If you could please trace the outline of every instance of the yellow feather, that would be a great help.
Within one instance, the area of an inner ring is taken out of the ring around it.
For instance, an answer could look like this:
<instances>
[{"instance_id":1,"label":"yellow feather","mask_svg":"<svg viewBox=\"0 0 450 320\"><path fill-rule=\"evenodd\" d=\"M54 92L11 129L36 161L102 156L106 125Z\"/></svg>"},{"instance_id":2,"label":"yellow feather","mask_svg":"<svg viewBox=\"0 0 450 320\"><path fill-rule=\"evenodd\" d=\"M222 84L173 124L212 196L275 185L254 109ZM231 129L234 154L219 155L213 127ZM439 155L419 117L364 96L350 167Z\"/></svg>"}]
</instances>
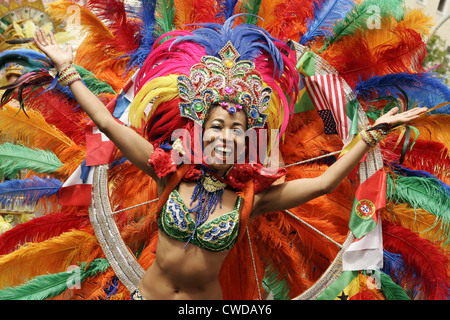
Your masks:
<instances>
[{"instance_id":1,"label":"yellow feather","mask_svg":"<svg viewBox=\"0 0 450 320\"><path fill-rule=\"evenodd\" d=\"M130 106L129 117L131 124L137 128L140 128L142 124L141 120L143 119L147 121L159 105L159 104L173 99L178 96L177 79L178 75L168 75L170 76L160 77L147 82L140 90L134 99ZM146 110L149 104L154 99L151 110Z\"/></svg>"},{"instance_id":2,"label":"yellow feather","mask_svg":"<svg viewBox=\"0 0 450 320\"><path fill-rule=\"evenodd\" d=\"M399 22L397 26L402 27L409 28L414 30L423 36L428 36L434 23L432 17L426 15L422 10L418 9L412 9L407 12L403 20Z\"/></svg>"},{"instance_id":3,"label":"yellow feather","mask_svg":"<svg viewBox=\"0 0 450 320\"><path fill-rule=\"evenodd\" d=\"M444 144L450 150L450 125L449 127L450 119L450 115L442 114L440 115L430 115L424 116L419 119L415 120L411 125L415 126L419 131L420 134L419 137L421 139L437 141ZM450 151L447 155L450 156Z\"/></svg>"},{"instance_id":4,"label":"yellow feather","mask_svg":"<svg viewBox=\"0 0 450 320\"><path fill-rule=\"evenodd\" d=\"M13 26L16 33L20 38L24 38L24 35L20 26L14 21L13 22Z\"/></svg>"},{"instance_id":5,"label":"yellow feather","mask_svg":"<svg viewBox=\"0 0 450 320\"><path fill-rule=\"evenodd\" d=\"M20 143L27 147L48 150L52 151L60 160L60 161L66 165L57 172L68 177L84 159L86 154L85 147L76 145L74 142L58 129L48 124L40 113L34 110L27 110L28 117L21 111L17 108L6 105L0 111L0 134L3 142Z\"/></svg>"},{"instance_id":6,"label":"yellow feather","mask_svg":"<svg viewBox=\"0 0 450 320\"><path fill-rule=\"evenodd\" d=\"M55 34L55 38L57 42L58 43L62 44L67 43L69 43L75 40L75 39L74 35L69 32L59 32Z\"/></svg>"},{"instance_id":7,"label":"yellow feather","mask_svg":"<svg viewBox=\"0 0 450 320\"><path fill-rule=\"evenodd\" d=\"M55 273L67 271L67 268L72 265L77 265L82 262L92 260L93 256L101 254L101 249L95 236L86 232L77 230L62 234L61 236L38 243L30 243L21 247L15 251L9 254L0 257L0 289L10 286L16 286L24 283L34 277L49 273Z\"/></svg>"},{"instance_id":8,"label":"yellow feather","mask_svg":"<svg viewBox=\"0 0 450 320\"><path fill-rule=\"evenodd\" d=\"M422 237L432 241L444 241L448 239L448 233L445 232L446 227L442 225L441 221L438 220L436 216L421 208L416 209L412 208L410 204L404 203L405 204L392 205L388 208L382 209L381 212L382 218L385 220L409 229L417 233ZM449 243L444 247L449 249Z\"/></svg>"}]
</instances>

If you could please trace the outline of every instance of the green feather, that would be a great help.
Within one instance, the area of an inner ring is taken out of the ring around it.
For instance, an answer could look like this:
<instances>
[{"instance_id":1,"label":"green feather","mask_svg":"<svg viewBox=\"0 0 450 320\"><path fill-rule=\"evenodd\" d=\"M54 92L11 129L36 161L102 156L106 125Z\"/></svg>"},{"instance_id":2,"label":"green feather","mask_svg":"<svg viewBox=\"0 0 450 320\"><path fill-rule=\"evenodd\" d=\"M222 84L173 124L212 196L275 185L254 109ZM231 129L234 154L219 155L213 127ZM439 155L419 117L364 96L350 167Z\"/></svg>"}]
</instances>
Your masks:
<instances>
[{"instance_id":1,"label":"green feather","mask_svg":"<svg viewBox=\"0 0 450 320\"><path fill-rule=\"evenodd\" d=\"M266 269L263 281L262 280L262 285L265 291L273 293L273 300L289 300L289 286L285 278L281 278L277 272L272 269L275 269L271 266Z\"/></svg>"},{"instance_id":2,"label":"green feather","mask_svg":"<svg viewBox=\"0 0 450 320\"><path fill-rule=\"evenodd\" d=\"M376 273L380 275L381 288L385 297L386 297L386 300L411 300L410 298L403 289L392 280L392 278L383 272L380 271Z\"/></svg>"},{"instance_id":3,"label":"green feather","mask_svg":"<svg viewBox=\"0 0 450 320\"><path fill-rule=\"evenodd\" d=\"M391 15L398 21L399 21L404 17L403 0L367 0L355 5L350 13L343 19L336 22L333 28L333 35L328 37L324 46L321 51L325 50L329 45L342 39L342 37L354 34L357 30L370 28L369 22L380 18L380 24L382 18Z\"/></svg>"},{"instance_id":4,"label":"green feather","mask_svg":"<svg viewBox=\"0 0 450 320\"><path fill-rule=\"evenodd\" d=\"M90 90L92 92L96 95L98 95L102 93L109 93L116 94L116 93L111 86L107 83L97 78L94 73L91 72L80 66L74 65L75 69L77 70L85 84Z\"/></svg>"},{"instance_id":5,"label":"green feather","mask_svg":"<svg viewBox=\"0 0 450 320\"><path fill-rule=\"evenodd\" d=\"M90 263L89 267L85 268L86 263L82 263L79 268L69 271L56 274L46 275L40 276L33 279L21 286L0 290L0 300L43 300L55 297L63 293L71 287L78 283L82 284L88 277L92 277L107 270L109 264L106 259L96 259Z\"/></svg>"},{"instance_id":6,"label":"green feather","mask_svg":"<svg viewBox=\"0 0 450 320\"><path fill-rule=\"evenodd\" d=\"M15 178L20 170L31 170L38 173L53 173L63 165L54 153L44 150L33 150L22 146L6 143L0 146L0 175L10 179Z\"/></svg>"},{"instance_id":7,"label":"green feather","mask_svg":"<svg viewBox=\"0 0 450 320\"><path fill-rule=\"evenodd\" d=\"M245 19L245 23L249 24L253 24L256 25L258 21L258 17L256 17L258 14L260 9L261 1L262 0L248 0L243 3L243 11L246 13L254 15L252 16L247 16Z\"/></svg>"},{"instance_id":8,"label":"green feather","mask_svg":"<svg viewBox=\"0 0 450 320\"><path fill-rule=\"evenodd\" d=\"M174 22L175 15L176 11L174 4L174 0L161 0L157 1L156 8L156 13L155 17L158 27L155 33L157 38L162 35L175 29Z\"/></svg>"},{"instance_id":9,"label":"green feather","mask_svg":"<svg viewBox=\"0 0 450 320\"><path fill-rule=\"evenodd\" d=\"M394 180L393 176L388 174L387 179L387 189L386 194L387 200L397 203L409 203L414 209L422 208L437 217L436 223L441 222L443 228L447 229L450 224L450 196L448 188L436 178L410 176L410 177L397 175Z\"/></svg>"}]
</instances>

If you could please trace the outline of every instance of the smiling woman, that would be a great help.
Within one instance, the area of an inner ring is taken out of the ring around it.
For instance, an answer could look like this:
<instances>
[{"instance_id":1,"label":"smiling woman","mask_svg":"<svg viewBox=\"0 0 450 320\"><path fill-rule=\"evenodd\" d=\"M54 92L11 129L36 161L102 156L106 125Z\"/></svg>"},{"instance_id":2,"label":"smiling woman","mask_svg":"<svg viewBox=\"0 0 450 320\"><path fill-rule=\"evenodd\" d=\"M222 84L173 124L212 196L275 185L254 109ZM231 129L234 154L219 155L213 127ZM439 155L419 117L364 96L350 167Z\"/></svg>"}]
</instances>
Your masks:
<instances>
[{"instance_id":1,"label":"smiling woman","mask_svg":"<svg viewBox=\"0 0 450 320\"><path fill-rule=\"evenodd\" d=\"M240 54L229 39L218 51L219 57L206 55L203 47L192 39L205 40L200 32L211 32L216 37L235 32L239 34L240 28L249 29L244 25L233 26L235 18L231 18L222 26L208 26L188 34L170 39L153 51L138 74L136 80L139 99L131 107L130 116L138 126L144 116L152 123L155 116L160 120L166 103L160 81L161 73L166 68L171 71L171 59L190 54L194 49L202 53L198 58L203 62L191 66L189 76L177 76L176 82L181 100L179 104L182 117L193 121L193 125L204 129L202 148L206 151L200 164L194 164L181 174L158 176L155 172L161 172L155 166L168 164L152 161L155 146L132 130L117 123L102 103L87 89L71 66L71 52L62 51L51 33L49 38L41 31L37 33L36 43L53 61L60 71L60 81L69 86L80 105L97 125L119 148L128 159L152 177L157 183L161 209L157 209L159 225L158 239L154 261L146 271L139 285L139 294L148 299L223 299L223 293L219 278L224 263L235 243L241 241L243 232L252 220L263 214L293 208L334 190L361 160L364 156L386 133L378 129L365 133L364 138L322 175L315 178L295 180L276 185L270 184L286 173L283 169L265 178L271 181L267 185L251 186L257 176L251 163L242 165L254 173L244 181L244 192L252 194L243 198L234 180L241 179L236 171L237 150L242 150L245 143L244 131L248 128L261 129L269 122L270 106L277 91L264 85L264 76L257 71L259 65L249 60L239 60ZM268 47L278 45L280 49L263 51L262 55L273 55L281 49L286 50L278 61L282 70L294 64L293 53L288 47L266 34L261 29L247 30L246 35L252 34L259 39L263 33ZM396 116L398 109L393 109L376 121L375 126L382 124L386 127L415 119L427 109L417 109ZM297 74L285 74L293 79L285 90L294 102L294 85L298 79ZM153 104L152 114L146 116L141 111L147 102L152 100ZM162 58L159 54L162 49L168 49L171 54ZM283 86L283 77L273 87ZM285 104L285 113L289 114L291 106ZM154 126L149 126L150 142ZM155 80L158 85L157 94L153 88ZM272 68L276 68L277 63L273 62ZM145 165L150 157L150 166ZM180 172L174 165L173 171Z\"/></svg>"},{"instance_id":2,"label":"smiling woman","mask_svg":"<svg viewBox=\"0 0 450 320\"><path fill-rule=\"evenodd\" d=\"M245 111L231 112L227 109L219 104L211 108L205 120L204 126L203 143L205 162L213 167L217 171L220 176L224 176L226 172L233 164L237 163L245 153L245 133L247 126L247 119ZM227 108L234 107L233 103L227 103Z\"/></svg>"}]
</instances>

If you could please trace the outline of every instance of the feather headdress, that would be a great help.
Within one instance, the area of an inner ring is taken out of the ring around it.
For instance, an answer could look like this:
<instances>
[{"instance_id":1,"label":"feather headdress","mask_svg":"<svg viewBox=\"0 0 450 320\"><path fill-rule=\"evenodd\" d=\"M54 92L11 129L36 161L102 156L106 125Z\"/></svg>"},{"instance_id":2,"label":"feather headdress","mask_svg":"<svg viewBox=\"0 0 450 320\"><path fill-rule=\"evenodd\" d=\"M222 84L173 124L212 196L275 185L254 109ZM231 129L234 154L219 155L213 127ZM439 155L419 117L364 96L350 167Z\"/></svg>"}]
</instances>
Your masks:
<instances>
[{"instance_id":1,"label":"feather headdress","mask_svg":"<svg viewBox=\"0 0 450 320\"><path fill-rule=\"evenodd\" d=\"M210 23L201 28L190 32L182 31L172 32L160 37L162 38L174 37L159 45L157 40L151 54L141 69L136 80L136 87L137 97L131 106L130 115L133 124L139 127L146 108L149 102L153 100L153 106L150 112L144 116L147 123L154 114L155 110L161 109L163 105L169 105L169 101L162 101L162 92L165 92L165 99L175 99L178 95L176 89L176 77L181 75L188 76L192 66L200 62L202 57L207 55L219 57L219 53L225 46L229 42L235 45L241 60L255 61L255 70L261 74L264 82L273 89L276 98L271 101L267 110L269 127L275 129L280 128L283 133L293 109L292 101L295 101L295 91L298 80L289 70L294 70L294 63L292 53L288 46L270 36L267 32L255 26L244 24L233 26L235 17L227 20L223 25ZM280 101L281 105L275 105L275 101ZM286 95L290 96L290 102L286 99ZM154 88L159 88L155 93Z\"/></svg>"}]
</instances>

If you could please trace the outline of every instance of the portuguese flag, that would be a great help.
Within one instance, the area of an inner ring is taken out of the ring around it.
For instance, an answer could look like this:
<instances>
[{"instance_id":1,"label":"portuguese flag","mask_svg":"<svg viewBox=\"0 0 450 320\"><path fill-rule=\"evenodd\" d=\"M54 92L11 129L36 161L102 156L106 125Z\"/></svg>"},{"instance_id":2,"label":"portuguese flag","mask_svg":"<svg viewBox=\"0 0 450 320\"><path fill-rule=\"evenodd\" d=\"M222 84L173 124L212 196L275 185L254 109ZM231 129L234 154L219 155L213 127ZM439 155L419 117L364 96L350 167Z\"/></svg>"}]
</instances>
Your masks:
<instances>
[{"instance_id":1,"label":"portuguese flag","mask_svg":"<svg viewBox=\"0 0 450 320\"><path fill-rule=\"evenodd\" d=\"M357 239L361 238L375 227L378 221L378 211L382 208L386 206L386 183L387 177L386 172L382 169L380 169L362 184L358 188L355 194L355 198L349 222L349 228Z\"/></svg>"}]
</instances>

